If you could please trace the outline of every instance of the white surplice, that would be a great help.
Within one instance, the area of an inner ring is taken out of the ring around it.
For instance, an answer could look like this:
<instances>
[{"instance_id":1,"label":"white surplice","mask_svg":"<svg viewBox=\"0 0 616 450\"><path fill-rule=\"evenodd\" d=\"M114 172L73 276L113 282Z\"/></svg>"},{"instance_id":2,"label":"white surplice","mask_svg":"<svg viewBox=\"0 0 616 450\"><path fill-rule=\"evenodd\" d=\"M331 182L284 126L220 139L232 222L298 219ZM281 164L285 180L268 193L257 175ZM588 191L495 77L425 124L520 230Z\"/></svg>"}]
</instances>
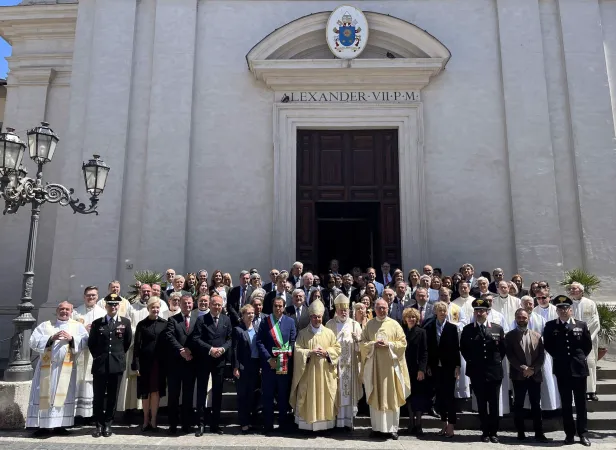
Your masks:
<instances>
[{"instance_id":1,"label":"white surplice","mask_svg":"<svg viewBox=\"0 0 616 450\"><path fill-rule=\"evenodd\" d=\"M494 295L492 303L492 310L501 313L504 317L507 324L510 324L515 321L515 312L521 307L519 298L509 295L503 297L499 295Z\"/></svg>"},{"instance_id":2,"label":"white surplice","mask_svg":"<svg viewBox=\"0 0 616 450\"><path fill-rule=\"evenodd\" d=\"M555 375L553 373L553 360L551 356L548 352L545 352L545 356L543 368L543 382L541 388L541 410L555 410L561 408L561 402ZM556 307L550 303L547 308L543 308L540 306L535 307L533 312L542 318L544 322L544 324L551 320L554 320L558 318Z\"/></svg>"},{"instance_id":3,"label":"white surplice","mask_svg":"<svg viewBox=\"0 0 616 450\"><path fill-rule=\"evenodd\" d=\"M455 394L455 398L470 398L470 381L469 377L465 375L466 371L466 362L460 354L461 367L460 370L460 376L456 381ZM459 297L451 302L452 303L460 307L465 316L465 323L460 327L458 327L460 336L462 327L473 320L473 311L472 302L476 299L470 295L467 297Z\"/></svg>"},{"instance_id":4,"label":"white surplice","mask_svg":"<svg viewBox=\"0 0 616 450\"><path fill-rule=\"evenodd\" d=\"M73 426L75 414L75 403L77 368L77 358L74 359L69 386L63 406L54 406L55 395L65 357L68 351L72 351L76 356L87 347L88 333L83 325L77 324L78 333L73 336L73 343L72 347L67 341L54 341L51 347L51 360L49 390L50 394L50 409L40 410L41 364L42 358L50 338L59 331L63 330L69 332L70 325L68 321L57 321L53 323L53 333L48 328L48 322L42 323L35 328L30 339L30 348L41 355L38 361L33 378L26 421L26 427L52 428Z\"/></svg>"},{"instance_id":5,"label":"white surplice","mask_svg":"<svg viewBox=\"0 0 616 450\"><path fill-rule=\"evenodd\" d=\"M509 377L508 362L505 356L502 361L503 371L503 378L502 380L499 398L499 415L502 416L510 412L509 395L509 390L510 382ZM490 323L494 323L499 325L502 327L505 335L510 329L509 325L505 320L504 316L499 311L490 310L487 319ZM472 409L477 412L477 404L475 394L472 397ZM471 323L475 321L473 316Z\"/></svg>"},{"instance_id":6,"label":"white surplice","mask_svg":"<svg viewBox=\"0 0 616 450\"><path fill-rule=\"evenodd\" d=\"M76 408L75 415L87 418L93 416L93 381L91 372L92 364L92 358L89 351L82 351L79 355L76 361L78 366L77 377ZM96 304L90 308L83 304L74 309L72 318L86 327L92 323L93 321L106 315L106 310Z\"/></svg>"},{"instance_id":7,"label":"white surplice","mask_svg":"<svg viewBox=\"0 0 616 450\"><path fill-rule=\"evenodd\" d=\"M589 375L587 378L587 393L596 393L596 384L597 380L596 376L598 355L598 334L600 330L600 325L598 311L595 302L583 296L580 300L573 300L572 308L574 319L585 322L591 335L592 343L592 350L587 357L587 362L589 370Z\"/></svg>"}]
</instances>

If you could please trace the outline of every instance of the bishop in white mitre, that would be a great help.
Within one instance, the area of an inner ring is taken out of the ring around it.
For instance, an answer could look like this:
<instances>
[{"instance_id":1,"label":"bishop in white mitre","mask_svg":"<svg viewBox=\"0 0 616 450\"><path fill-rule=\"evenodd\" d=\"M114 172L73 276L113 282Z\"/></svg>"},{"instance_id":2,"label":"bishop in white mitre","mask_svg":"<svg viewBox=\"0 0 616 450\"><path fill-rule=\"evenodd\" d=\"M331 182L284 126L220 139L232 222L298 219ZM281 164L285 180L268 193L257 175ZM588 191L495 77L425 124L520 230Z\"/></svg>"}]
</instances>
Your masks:
<instances>
[{"instance_id":1,"label":"bishop in white mitre","mask_svg":"<svg viewBox=\"0 0 616 450\"><path fill-rule=\"evenodd\" d=\"M91 372L92 366L92 358L89 351L82 351L77 358L77 380L76 405L75 415L81 417L88 418L93 416L93 380ZM97 305L98 297L98 289L94 286L87 286L84 291L84 303L73 310L72 319L81 323L89 334L92 322L97 319L106 316L106 310Z\"/></svg>"},{"instance_id":2,"label":"bishop in white mitre","mask_svg":"<svg viewBox=\"0 0 616 450\"><path fill-rule=\"evenodd\" d=\"M600 325L598 311L595 302L584 296L584 286L580 283L574 282L568 286L567 291L573 302L571 308L574 319L585 322L591 335L592 343L592 350L587 357L587 362L589 370L589 375L587 378L587 394L590 400L598 400L596 393L597 375L596 377L598 354L598 334L600 330Z\"/></svg>"},{"instance_id":3,"label":"bishop in white mitre","mask_svg":"<svg viewBox=\"0 0 616 450\"><path fill-rule=\"evenodd\" d=\"M69 302L61 302L56 309L56 319L44 322L35 328L30 339L30 346L32 350L40 354L32 383L26 423L26 427L39 427L35 434L42 435L50 429L62 434L68 434L66 428L74 425L77 366L76 358L87 346L88 334L84 326L71 318L73 307Z\"/></svg>"},{"instance_id":4,"label":"bishop in white mitre","mask_svg":"<svg viewBox=\"0 0 616 450\"><path fill-rule=\"evenodd\" d=\"M338 361L338 413L336 419L336 427L353 428L353 420L358 411L357 404L363 393L360 375L360 351L359 344L361 337L362 329L359 323L349 317L350 299L343 294L339 294L334 300L335 312L335 317L327 322L326 327L334 333L341 347L341 351Z\"/></svg>"},{"instance_id":5,"label":"bishop in white mitre","mask_svg":"<svg viewBox=\"0 0 616 450\"><path fill-rule=\"evenodd\" d=\"M473 311L472 302L476 299L470 295L470 287L468 283L461 281L458 286L459 297L452 301L451 303L460 307L466 319L464 325L462 327L468 323L473 317ZM466 366L466 362L460 354L461 361L460 376L456 381L455 394L455 398L470 398L470 381L469 377L465 375Z\"/></svg>"},{"instance_id":6,"label":"bishop in white mitre","mask_svg":"<svg viewBox=\"0 0 616 450\"><path fill-rule=\"evenodd\" d=\"M555 375L553 373L553 359L549 353L545 351L545 356L543 368L543 382L541 388L541 410L555 410L561 408L561 400ZM543 319L545 323L552 320L556 320L558 317L556 306L550 303L550 297L541 298L537 297L538 305L532 311ZM523 302L528 300L524 299ZM531 300L533 299L529 296Z\"/></svg>"}]
</instances>

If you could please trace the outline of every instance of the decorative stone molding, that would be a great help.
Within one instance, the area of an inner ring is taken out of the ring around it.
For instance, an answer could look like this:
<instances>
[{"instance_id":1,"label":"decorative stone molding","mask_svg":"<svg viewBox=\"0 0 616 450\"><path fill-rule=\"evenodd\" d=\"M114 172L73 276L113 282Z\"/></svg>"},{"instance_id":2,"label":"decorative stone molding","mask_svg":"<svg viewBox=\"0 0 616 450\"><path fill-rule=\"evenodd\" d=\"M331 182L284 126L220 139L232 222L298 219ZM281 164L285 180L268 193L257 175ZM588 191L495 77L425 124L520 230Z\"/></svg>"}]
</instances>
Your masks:
<instances>
[{"instance_id":1,"label":"decorative stone molding","mask_svg":"<svg viewBox=\"0 0 616 450\"><path fill-rule=\"evenodd\" d=\"M297 186L297 130L304 128L329 129L342 128L346 129L361 128L398 128L400 180L400 217L402 267L417 267L425 262L428 254L424 175L423 110L421 102L405 104L321 104L275 103L273 111L274 165L274 202L272 267L289 267L295 261L297 208L296 198Z\"/></svg>"},{"instance_id":2,"label":"decorative stone molding","mask_svg":"<svg viewBox=\"0 0 616 450\"><path fill-rule=\"evenodd\" d=\"M326 55L325 28L330 12L323 12L300 18L278 29L259 42L246 56L249 68L256 78L263 81L273 90L307 89L318 90L333 90L353 88L360 89L377 86L381 89L402 90L419 90L428 84L431 78L441 72L452 55L442 43L425 31L406 21L379 13L367 12L366 16L370 27L370 37L365 55L381 55L380 58L360 58L353 60L339 60L329 53L329 58L311 59L316 54ZM389 53L396 58L387 58L385 53Z\"/></svg>"}]
</instances>

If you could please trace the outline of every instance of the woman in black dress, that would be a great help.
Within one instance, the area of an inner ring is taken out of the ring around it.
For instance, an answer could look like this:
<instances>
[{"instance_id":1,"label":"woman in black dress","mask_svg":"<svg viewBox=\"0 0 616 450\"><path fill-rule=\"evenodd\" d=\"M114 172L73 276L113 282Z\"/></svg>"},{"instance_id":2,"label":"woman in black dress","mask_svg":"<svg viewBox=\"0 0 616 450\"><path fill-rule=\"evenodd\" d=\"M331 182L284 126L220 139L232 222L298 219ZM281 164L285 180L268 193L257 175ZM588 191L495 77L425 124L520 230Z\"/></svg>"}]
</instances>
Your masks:
<instances>
[{"instance_id":1,"label":"woman in black dress","mask_svg":"<svg viewBox=\"0 0 616 450\"><path fill-rule=\"evenodd\" d=\"M410 420L409 433L413 435L423 436L424 434L421 423L421 419L423 411L429 411L431 401L428 387L425 380L425 375L428 356L426 333L424 329L417 325L420 320L419 310L412 308L406 308L403 312L404 329L407 345L405 352L405 357L408 369L411 385L411 395L406 400Z\"/></svg>"},{"instance_id":2,"label":"woman in black dress","mask_svg":"<svg viewBox=\"0 0 616 450\"><path fill-rule=\"evenodd\" d=\"M153 297L147 302L148 316L137 324L134 341L134 348L132 364L132 370L136 371L138 376L137 383L137 396L142 400L144 421L141 431L157 431L157 415L160 399L166 395L166 379L164 371L164 337L167 321L159 317L161 299Z\"/></svg>"}]
</instances>

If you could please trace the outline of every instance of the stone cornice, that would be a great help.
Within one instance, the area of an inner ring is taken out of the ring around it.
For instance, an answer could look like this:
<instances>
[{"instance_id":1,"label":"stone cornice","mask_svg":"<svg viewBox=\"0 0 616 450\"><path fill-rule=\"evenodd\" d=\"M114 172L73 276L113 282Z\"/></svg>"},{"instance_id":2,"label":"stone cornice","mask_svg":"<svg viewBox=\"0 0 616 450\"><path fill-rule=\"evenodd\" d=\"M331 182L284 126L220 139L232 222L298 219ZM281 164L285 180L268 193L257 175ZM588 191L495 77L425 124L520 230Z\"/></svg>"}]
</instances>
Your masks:
<instances>
[{"instance_id":1,"label":"stone cornice","mask_svg":"<svg viewBox=\"0 0 616 450\"><path fill-rule=\"evenodd\" d=\"M73 38L75 34L78 6L77 4L56 4L54 5L40 5L0 7L0 35L11 44L16 40L56 38Z\"/></svg>"}]
</instances>

